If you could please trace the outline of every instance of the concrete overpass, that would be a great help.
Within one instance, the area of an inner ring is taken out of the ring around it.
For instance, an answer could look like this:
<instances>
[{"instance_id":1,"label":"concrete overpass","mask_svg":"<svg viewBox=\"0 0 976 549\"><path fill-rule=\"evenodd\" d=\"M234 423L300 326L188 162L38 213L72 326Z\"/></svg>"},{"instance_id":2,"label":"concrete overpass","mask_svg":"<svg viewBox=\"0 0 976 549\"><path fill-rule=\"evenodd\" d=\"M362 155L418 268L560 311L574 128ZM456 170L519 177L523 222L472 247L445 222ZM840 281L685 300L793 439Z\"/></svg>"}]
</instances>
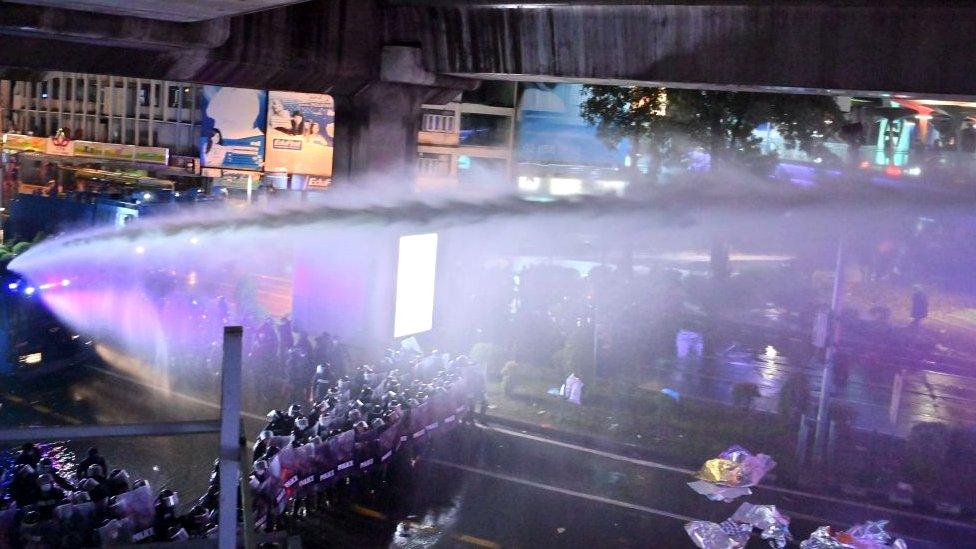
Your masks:
<instances>
[{"instance_id":1,"label":"concrete overpass","mask_svg":"<svg viewBox=\"0 0 976 549\"><path fill-rule=\"evenodd\" d=\"M394 167L414 155L419 105L443 99L473 85L472 79L567 80L744 89L876 93L889 92L911 96L976 96L976 56L966 50L966 39L976 35L976 11L974 2L893 2L817 0L798 0L788 3L760 0L614 0L493 2L481 0L173 0L20 0L0 3L0 66L13 70L62 70L261 88L331 93L337 97L337 175ZM82 5L89 11L65 9Z\"/></svg>"}]
</instances>

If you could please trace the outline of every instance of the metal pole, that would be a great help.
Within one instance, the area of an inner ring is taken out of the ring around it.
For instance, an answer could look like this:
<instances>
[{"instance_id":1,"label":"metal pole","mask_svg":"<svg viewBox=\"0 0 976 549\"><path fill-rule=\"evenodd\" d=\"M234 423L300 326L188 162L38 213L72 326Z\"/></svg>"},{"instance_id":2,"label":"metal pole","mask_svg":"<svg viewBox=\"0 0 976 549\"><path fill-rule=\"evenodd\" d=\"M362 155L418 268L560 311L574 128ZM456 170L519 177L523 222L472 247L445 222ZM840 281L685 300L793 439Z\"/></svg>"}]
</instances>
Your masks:
<instances>
[{"instance_id":1,"label":"metal pole","mask_svg":"<svg viewBox=\"0 0 976 549\"><path fill-rule=\"evenodd\" d=\"M222 369L219 462L220 484L218 543L219 549L235 549L237 545L237 515L236 510L240 463L240 431L242 336L243 330L241 326L229 326L224 328L223 359Z\"/></svg>"},{"instance_id":2,"label":"metal pole","mask_svg":"<svg viewBox=\"0 0 976 549\"><path fill-rule=\"evenodd\" d=\"M255 545L255 531L254 516L252 512L252 499L251 488L248 482L244 482L243 480L247 478L253 466L251 455L247 444L246 435L242 435L239 442L239 451L242 475L242 480L239 484L242 504L243 536L243 544L245 549L254 549ZM242 433L244 432L243 427L243 422L241 422L240 427Z\"/></svg>"},{"instance_id":3,"label":"metal pole","mask_svg":"<svg viewBox=\"0 0 976 549\"><path fill-rule=\"evenodd\" d=\"M843 291L844 259L844 251L843 240L838 242L834 284L832 296L830 320L830 331L824 357L824 363L821 390L819 397L816 431L814 445L814 454L821 462L824 457L826 441L828 432L829 410L829 394L832 381L837 346L839 342L839 330L838 319Z\"/></svg>"}]
</instances>

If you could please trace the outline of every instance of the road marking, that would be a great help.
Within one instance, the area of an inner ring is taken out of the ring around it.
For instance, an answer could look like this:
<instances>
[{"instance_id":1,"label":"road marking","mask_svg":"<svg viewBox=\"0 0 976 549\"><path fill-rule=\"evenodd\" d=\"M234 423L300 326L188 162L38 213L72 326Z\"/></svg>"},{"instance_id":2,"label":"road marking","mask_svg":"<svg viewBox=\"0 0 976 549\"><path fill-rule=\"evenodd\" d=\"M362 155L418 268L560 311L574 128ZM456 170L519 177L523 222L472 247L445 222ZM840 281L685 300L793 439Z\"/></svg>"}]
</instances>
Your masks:
<instances>
[{"instance_id":1,"label":"road marking","mask_svg":"<svg viewBox=\"0 0 976 549\"><path fill-rule=\"evenodd\" d=\"M39 404L29 404L26 399L11 394L3 393L0 398L14 403L21 406L26 406L43 415L46 415L57 419L63 423L78 425L83 422L79 419L56 412L46 406Z\"/></svg>"},{"instance_id":2,"label":"road marking","mask_svg":"<svg viewBox=\"0 0 976 549\"><path fill-rule=\"evenodd\" d=\"M697 520L703 520L651 507L630 503L596 495L580 492L499 473L488 471L437 459L427 459L426 462L435 464L501 480L524 485L543 490L606 504L686 522Z\"/></svg>"},{"instance_id":3,"label":"road marking","mask_svg":"<svg viewBox=\"0 0 976 549\"><path fill-rule=\"evenodd\" d=\"M466 535L455 536L455 539L469 544L492 549L497 549L501 547L501 545L495 542L481 538L464 534Z\"/></svg>"},{"instance_id":4,"label":"road marking","mask_svg":"<svg viewBox=\"0 0 976 549\"><path fill-rule=\"evenodd\" d=\"M914 519L929 521L950 526L976 530L976 525L956 520L930 516L864 502L850 501L826 495L810 493L772 485L761 485L753 488L760 490L766 490L842 504L878 511L888 514L895 514ZM529 434L498 427L492 427L478 426L482 429L499 432L513 436L567 448L604 457L615 460L628 462L642 466L690 475L694 475L696 471L667 465L651 461L621 455Z\"/></svg>"},{"instance_id":5,"label":"road marking","mask_svg":"<svg viewBox=\"0 0 976 549\"><path fill-rule=\"evenodd\" d=\"M86 365L85 367L105 374L143 387L151 390L157 392L178 397L196 404L208 407L213 409L220 410L220 406L211 402L176 391L170 390L164 390L141 381L112 371L107 369L91 365ZM266 417L241 410L240 416L264 422Z\"/></svg>"},{"instance_id":6,"label":"road marking","mask_svg":"<svg viewBox=\"0 0 976 549\"><path fill-rule=\"evenodd\" d=\"M478 427L486 430L500 432L509 435L545 443L605 457L619 461L625 461L638 465L691 475L695 475L696 471L679 467L671 466L659 463L612 453L535 435L514 431L500 427L494 427L480 426Z\"/></svg>"},{"instance_id":7,"label":"road marking","mask_svg":"<svg viewBox=\"0 0 976 549\"><path fill-rule=\"evenodd\" d=\"M380 520L387 520L387 516L380 512L361 506L357 504L353 504L352 508L355 512L361 515L375 519Z\"/></svg>"}]
</instances>

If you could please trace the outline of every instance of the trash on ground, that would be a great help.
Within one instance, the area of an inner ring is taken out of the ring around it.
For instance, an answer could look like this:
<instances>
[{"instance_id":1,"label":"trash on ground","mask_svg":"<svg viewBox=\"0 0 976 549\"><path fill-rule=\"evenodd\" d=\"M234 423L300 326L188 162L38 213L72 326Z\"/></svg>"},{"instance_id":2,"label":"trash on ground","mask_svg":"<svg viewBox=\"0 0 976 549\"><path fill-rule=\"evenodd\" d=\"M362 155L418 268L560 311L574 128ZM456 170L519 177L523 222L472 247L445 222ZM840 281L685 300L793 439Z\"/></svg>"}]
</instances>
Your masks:
<instances>
[{"instance_id":1,"label":"trash on ground","mask_svg":"<svg viewBox=\"0 0 976 549\"><path fill-rule=\"evenodd\" d=\"M823 526L815 530L808 539L800 544L801 549L880 549L890 547L901 549L906 549L907 545L904 540L895 538L886 532L887 519L878 521L869 521L852 527L845 531L838 531L829 526Z\"/></svg>"}]
</instances>

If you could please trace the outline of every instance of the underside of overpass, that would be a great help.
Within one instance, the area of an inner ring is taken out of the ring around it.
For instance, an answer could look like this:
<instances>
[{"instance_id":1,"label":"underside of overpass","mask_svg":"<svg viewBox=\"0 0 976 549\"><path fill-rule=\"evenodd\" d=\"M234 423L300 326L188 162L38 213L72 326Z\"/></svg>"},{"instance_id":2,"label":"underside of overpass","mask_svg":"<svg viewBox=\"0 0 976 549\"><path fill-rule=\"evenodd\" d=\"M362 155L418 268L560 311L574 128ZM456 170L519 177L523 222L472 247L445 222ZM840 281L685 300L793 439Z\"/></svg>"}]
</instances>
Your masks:
<instances>
[{"instance_id":1,"label":"underside of overpass","mask_svg":"<svg viewBox=\"0 0 976 549\"><path fill-rule=\"evenodd\" d=\"M15 72L57 70L268 89L330 93L337 97L336 173L362 172L366 167L385 168L414 155L417 114L422 103L446 99L482 79L594 82L758 90L958 97L976 95L976 57L965 51L967 37L976 36L976 12L952 2L929 3L807 0L786 3L761 0L643 0L525 1L445 0L0 0L0 71Z\"/></svg>"}]
</instances>

